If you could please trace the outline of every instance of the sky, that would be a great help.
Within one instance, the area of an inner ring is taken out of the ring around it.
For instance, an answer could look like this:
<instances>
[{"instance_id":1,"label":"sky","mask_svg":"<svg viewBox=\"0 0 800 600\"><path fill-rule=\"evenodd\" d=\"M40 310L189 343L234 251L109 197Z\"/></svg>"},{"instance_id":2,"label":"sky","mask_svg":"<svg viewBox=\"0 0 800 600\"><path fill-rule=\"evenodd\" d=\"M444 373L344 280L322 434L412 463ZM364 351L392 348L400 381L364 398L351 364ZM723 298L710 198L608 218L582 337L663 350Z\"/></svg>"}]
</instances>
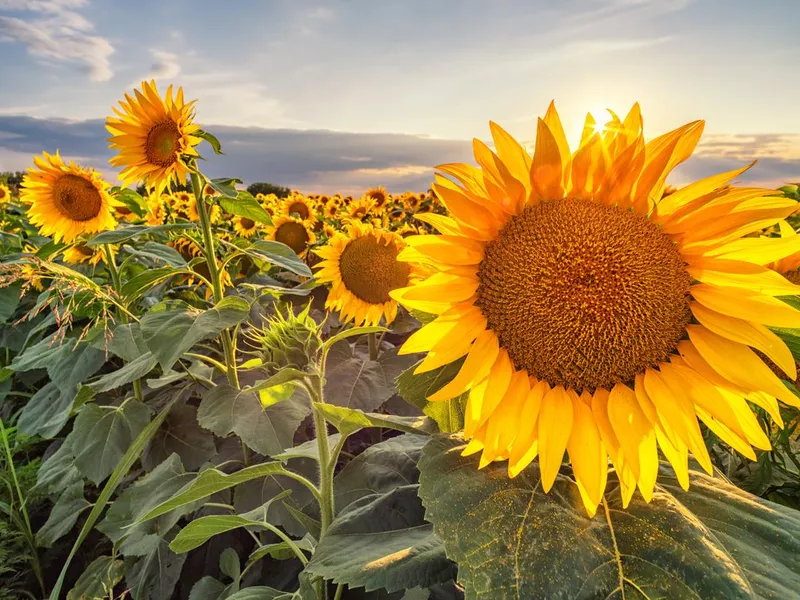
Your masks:
<instances>
[{"instance_id":1,"label":"sky","mask_svg":"<svg viewBox=\"0 0 800 600\"><path fill-rule=\"evenodd\" d=\"M576 142L587 111L602 119L606 107L624 115L635 100L641 103L647 137L654 137L694 119L706 119L705 135L694 157L679 168L671 181L677 184L760 160L741 180L769 187L800 179L800 0L404 0L395 2L367 0L228 0L0 0L0 171L27 168L34 153L59 150L65 156L100 169L113 179L103 122L111 107L145 79L155 79L163 91L169 83L183 87L188 98L197 99L197 120L221 140L225 154L203 163L206 174L277 183L307 192L354 193L378 184L394 192L428 189L435 164L471 161L471 139L490 141L488 123L491 119L531 146L538 118L554 99L571 142Z\"/></svg>"}]
</instances>

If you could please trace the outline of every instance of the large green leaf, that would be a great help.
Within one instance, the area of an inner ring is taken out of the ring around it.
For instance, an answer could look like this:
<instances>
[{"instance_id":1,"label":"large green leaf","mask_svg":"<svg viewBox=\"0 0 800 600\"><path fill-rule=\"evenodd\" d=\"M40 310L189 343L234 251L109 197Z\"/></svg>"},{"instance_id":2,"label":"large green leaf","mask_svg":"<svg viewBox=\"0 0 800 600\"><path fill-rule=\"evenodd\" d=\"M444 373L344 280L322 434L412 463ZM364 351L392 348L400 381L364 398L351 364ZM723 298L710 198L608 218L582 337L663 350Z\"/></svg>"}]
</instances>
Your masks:
<instances>
[{"instance_id":1,"label":"large green leaf","mask_svg":"<svg viewBox=\"0 0 800 600\"><path fill-rule=\"evenodd\" d=\"M432 437L420 462L420 493L429 519L445 543L448 556L459 563L459 581L465 587L466 598L668 598L678 600L686 598L792 598L800 587L800 513L756 498L722 480L691 471L692 489L682 492L668 469L663 469L652 501L648 505L638 495L624 510L612 477L606 499L593 520L586 516L576 484L568 474L560 474L548 495L541 491L538 463L532 464L516 479L508 479L505 464L495 463L478 471L478 456L462 457L463 441L459 438Z\"/></svg>"},{"instance_id":2,"label":"large green leaf","mask_svg":"<svg viewBox=\"0 0 800 600\"><path fill-rule=\"evenodd\" d=\"M230 474L225 473L213 468L206 469L195 478L167 500L158 504L141 517L139 521L149 520L186 505L207 498L213 494L251 480L265 477L269 475L286 474L287 472L280 461L272 461L251 466Z\"/></svg>"},{"instance_id":3,"label":"large green leaf","mask_svg":"<svg viewBox=\"0 0 800 600\"><path fill-rule=\"evenodd\" d=\"M130 225L112 230L103 232L95 236L85 243L89 246L96 246L106 244L117 244L138 238L143 235L150 235L172 231L191 229L197 226L195 223L174 223L155 226L137 225Z\"/></svg>"},{"instance_id":4,"label":"large green leaf","mask_svg":"<svg viewBox=\"0 0 800 600\"><path fill-rule=\"evenodd\" d=\"M204 395L198 410L198 420L201 426L222 437L235 433L252 449L266 456L277 454L292 446L293 437L299 425L310 412L310 402L301 389L296 390L290 398L264 408L257 392L237 389L227 384L221 384L207 391Z\"/></svg>"},{"instance_id":5,"label":"large green leaf","mask_svg":"<svg viewBox=\"0 0 800 600\"><path fill-rule=\"evenodd\" d=\"M126 281L122 287L120 293L126 300L131 301L138 297L154 286L180 273L187 273L187 270L170 267L159 267L145 270Z\"/></svg>"},{"instance_id":6,"label":"large green leaf","mask_svg":"<svg viewBox=\"0 0 800 600\"><path fill-rule=\"evenodd\" d=\"M145 376L156 366L157 362L151 352L147 351L134 359L130 362L125 363L120 369L104 375L88 385L93 390L97 393L105 392L122 386L132 382Z\"/></svg>"},{"instance_id":7,"label":"large green leaf","mask_svg":"<svg viewBox=\"0 0 800 600\"><path fill-rule=\"evenodd\" d=\"M83 480L80 473L74 464L74 457L70 443L64 440L55 452L50 455L41 465L37 473L37 479L36 488L49 493L58 493L73 484Z\"/></svg>"},{"instance_id":8,"label":"large green leaf","mask_svg":"<svg viewBox=\"0 0 800 600\"><path fill-rule=\"evenodd\" d=\"M244 527L252 527L257 528L263 525L258 521L249 519L239 515L210 515L195 519L179 532L175 539L170 543L170 549L177 553L184 553L199 547L211 538L222 533Z\"/></svg>"},{"instance_id":9,"label":"large green leaf","mask_svg":"<svg viewBox=\"0 0 800 600\"><path fill-rule=\"evenodd\" d=\"M389 439L369 447L346 465L336 476L334 482L335 498L337 510L341 511L348 505L366 496L386 493L400 486L417 483L419 476L417 466L422 450L429 438L424 436L408 434Z\"/></svg>"},{"instance_id":10,"label":"large green leaf","mask_svg":"<svg viewBox=\"0 0 800 600\"><path fill-rule=\"evenodd\" d=\"M62 392L55 382L49 382L35 393L24 406L17 424L20 432L29 435L39 435L45 438L55 437L67 422L74 400L75 394Z\"/></svg>"},{"instance_id":11,"label":"large green leaf","mask_svg":"<svg viewBox=\"0 0 800 600\"><path fill-rule=\"evenodd\" d=\"M114 329L112 338L108 343L108 350L112 353L126 361L133 361L141 355L150 352L142 335L141 328L139 323L130 323L128 324L121 324Z\"/></svg>"},{"instance_id":12,"label":"large green leaf","mask_svg":"<svg viewBox=\"0 0 800 600\"><path fill-rule=\"evenodd\" d=\"M12 317L20 301L20 293L22 286L21 282L0 287L0 323L4 323Z\"/></svg>"},{"instance_id":13,"label":"large green leaf","mask_svg":"<svg viewBox=\"0 0 800 600\"><path fill-rule=\"evenodd\" d=\"M113 589L122 579L127 569L125 561L106 556L100 556L93 561L83 572L76 582L74 586L67 594L67 600L92 600L105 599L113 595Z\"/></svg>"},{"instance_id":14,"label":"large green leaf","mask_svg":"<svg viewBox=\"0 0 800 600\"><path fill-rule=\"evenodd\" d=\"M145 449L142 458L143 465L149 469L154 467L169 457L172 453L176 453L185 467L190 470L198 469L217 453L213 434L199 426L197 419L197 409L191 404L182 404L175 407L159 430Z\"/></svg>"},{"instance_id":15,"label":"large green leaf","mask_svg":"<svg viewBox=\"0 0 800 600\"><path fill-rule=\"evenodd\" d=\"M311 269L297 255L293 250L284 244L276 241L266 240L253 240L246 246L240 247L240 250L252 258L276 265L296 274L306 277L312 277Z\"/></svg>"},{"instance_id":16,"label":"large green leaf","mask_svg":"<svg viewBox=\"0 0 800 600\"><path fill-rule=\"evenodd\" d=\"M244 299L229 295L211 309L200 313L191 311L175 310L147 313L141 320L141 332L148 347L164 370L169 370L183 353L191 349L194 344L203 339L219 335L222 331L239 323L246 319L249 313L249 305Z\"/></svg>"},{"instance_id":17,"label":"large green leaf","mask_svg":"<svg viewBox=\"0 0 800 600\"><path fill-rule=\"evenodd\" d=\"M126 576L126 581L129 587L132 600L170 600L173 596L174 589L180 577L187 555L173 553L168 546L168 541L165 537L153 551L139 559L131 568Z\"/></svg>"},{"instance_id":18,"label":"large green leaf","mask_svg":"<svg viewBox=\"0 0 800 600\"><path fill-rule=\"evenodd\" d=\"M152 241L148 241L140 248L135 248L128 246L124 249L133 255L162 262L172 267L185 267L188 263L179 252L172 247Z\"/></svg>"},{"instance_id":19,"label":"large green leaf","mask_svg":"<svg viewBox=\"0 0 800 600\"><path fill-rule=\"evenodd\" d=\"M421 416L406 417L376 413L367 413L357 410L326 404L316 404L315 409L343 435L350 435L361 429L374 427L391 429L408 433L429 434L436 432L436 426L432 420Z\"/></svg>"},{"instance_id":20,"label":"large green leaf","mask_svg":"<svg viewBox=\"0 0 800 600\"><path fill-rule=\"evenodd\" d=\"M236 198L220 197L218 201L221 207L226 211L232 214L247 218L253 221L271 225L272 220L269 214L249 192L238 192Z\"/></svg>"},{"instance_id":21,"label":"large green leaf","mask_svg":"<svg viewBox=\"0 0 800 600\"><path fill-rule=\"evenodd\" d=\"M396 350L385 350L377 361L351 351L330 352L326 366L324 395L326 403L367 412L376 410L396 393L395 381L398 375L414 361L413 357L397 355ZM350 348L342 343L337 348Z\"/></svg>"},{"instance_id":22,"label":"large green leaf","mask_svg":"<svg viewBox=\"0 0 800 600\"><path fill-rule=\"evenodd\" d=\"M466 393L446 401L431 402L426 399L452 380L461 368L463 361L459 360L434 370L417 375L413 374L419 362L402 373L397 380L398 393L403 399L420 409L437 423L440 431L447 433L457 432L463 428L465 407L467 397Z\"/></svg>"},{"instance_id":23,"label":"large green leaf","mask_svg":"<svg viewBox=\"0 0 800 600\"><path fill-rule=\"evenodd\" d=\"M98 524L97 529L106 535L115 544L122 554L134 556L145 556L156 550L165 532L169 531L182 516L195 507L191 504L185 505L161 515L157 518L146 522L139 522L141 517L155 507L167 500L195 478L195 473L186 473L177 454L173 454L147 474L125 489L109 508L104 519Z\"/></svg>"},{"instance_id":24,"label":"large green leaf","mask_svg":"<svg viewBox=\"0 0 800 600\"><path fill-rule=\"evenodd\" d=\"M364 587L368 591L383 588L390 592L416 587L424 587L448 581L456 576L456 567L445 555L444 545L439 537L434 534L432 525L424 520L424 510L417 494L418 485L405 485L385 493L367 496L349 505L346 510L338 515L316 548L312 559L306 568L307 572L340 583L347 584L349 588Z\"/></svg>"},{"instance_id":25,"label":"large green leaf","mask_svg":"<svg viewBox=\"0 0 800 600\"><path fill-rule=\"evenodd\" d=\"M59 497L51 511L46 522L41 527L36 534L37 546L49 547L72 529L81 513L92 505L84 497L84 484L80 482L68 486Z\"/></svg>"},{"instance_id":26,"label":"large green leaf","mask_svg":"<svg viewBox=\"0 0 800 600\"><path fill-rule=\"evenodd\" d=\"M84 405L77 417L72 431L69 436L72 450L75 457L75 465L86 478L98 485L112 472L133 442L149 422L150 410L146 405L134 400L130 400L119 407L107 406L102 407L92 403Z\"/></svg>"}]
</instances>

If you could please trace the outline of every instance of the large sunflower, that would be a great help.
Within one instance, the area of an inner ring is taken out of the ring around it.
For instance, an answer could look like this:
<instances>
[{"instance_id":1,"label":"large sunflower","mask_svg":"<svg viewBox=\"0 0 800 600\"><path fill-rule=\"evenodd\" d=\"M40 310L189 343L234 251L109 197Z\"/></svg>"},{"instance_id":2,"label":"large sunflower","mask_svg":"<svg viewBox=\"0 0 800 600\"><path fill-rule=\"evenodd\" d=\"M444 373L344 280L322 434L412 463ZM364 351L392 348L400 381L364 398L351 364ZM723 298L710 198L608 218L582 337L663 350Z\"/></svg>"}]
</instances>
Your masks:
<instances>
[{"instance_id":1,"label":"large sunflower","mask_svg":"<svg viewBox=\"0 0 800 600\"><path fill-rule=\"evenodd\" d=\"M490 123L496 152L477 140L473 144L479 168L464 164L442 165L438 169L462 185L437 174L433 190L452 215L423 214L420 219L436 227L441 235L411 236L398 259L425 262L439 271L424 281L390 293L401 305L439 315L405 342L403 353L428 352L416 372L426 372L465 357L456 377L429 398L444 401L469 391L465 420L466 453L482 451L481 465L507 459L509 475L515 476L538 455L544 492L552 487L566 449L586 509L593 516L605 489L609 456L619 476L623 503L627 505L637 485L646 501L652 498L658 467L657 444L673 466L682 487L688 488L688 452L710 473L712 465L696 418L743 455L756 458L752 447L771 447L747 402L764 408L779 421L778 400L798 407L800 401L753 351L757 348L794 380L797 371L790 350L767 326L800 327L800 312L775 297L800 293L800 288L765 265L800 248L777 239L745 237L790 215L797 204L766 189L729 187L728 183L748 167L700 180L662 199L667 173L691 155L704 127L699 120L645 143L638 104L623 121L616 117L599 132L590 116L577 152L571 153L553 104L539 123L533 157L498 125Z\"/></svg>"},{"instance_id":2,"label":"large sunflower","mask_svg":"<svg viewBox=\"0 0 800 600\"><path fill-rule=\"evenodd\" d=\"M274 240L282 243L288 246L297 254L302 257L306 254L308 247L316 241L315 235L312 229L307 222L295 217L281 216L273 218L273 224L266 229L268 239Z\"/></svg>"},{"instance_id":3,"label":"large sunflower","mask_svg":"<svg viewBox=\"0 0 800 600\"><path fill-rule=\"evenodd\" d=\"M30 168L21 185L21 201L29 204L28 213L31 222L39 227L42 234L51 235L56 242L63 241L70 244L77 236L87 233L94 233L115 228L117 224L112 211L121 205L107 193L108 185L96 171L80 167L73 162L65 163L56 151L55 156L44 152L42 157L34 156L35 167Z\"/></svg>"},{"instance_id":4,"label":"large sunflower","mask_svg":"<svg viewBox=\"0 0 800 600\"><path fill-rule=\"evenodd\" d=\"M314 251L323 261L318 264L317 280L322 283L332 283L325 307L339 311L344 322L353 320L356 326L378 324L383 316L388 325L396 317L398 306L396 301L390 297L390 291L410 285L420 279L419 267L396 259L405 246L403 239L396 234L353 221L344 233L338 233L331 238L326 245Z\"/></svg>"},{"instance_id":5,"label":"large sunflower","mask_svg":"<svg viewBox=\"0 0 800 600\"><path fill-rule=\"evenodd\" d=\"M120 175L126 185L139 182L143 182L160 193L169 183L183 183L188 173L185 157L198 156L194 148L202 139L196 135L201 128L193 122L195 101L184 102L183 88L178 88L174 98L172 86L168 87L165 99L160 96L154 81L142 83L142 91L134 90L135 98L125 95L126 101L120 101L120 109L111 107L118 117L107 117L106 128L112 136L109 140L111 148L119 152L109 161L114 167L124 167Z\"/></svg>"}]
</instances>

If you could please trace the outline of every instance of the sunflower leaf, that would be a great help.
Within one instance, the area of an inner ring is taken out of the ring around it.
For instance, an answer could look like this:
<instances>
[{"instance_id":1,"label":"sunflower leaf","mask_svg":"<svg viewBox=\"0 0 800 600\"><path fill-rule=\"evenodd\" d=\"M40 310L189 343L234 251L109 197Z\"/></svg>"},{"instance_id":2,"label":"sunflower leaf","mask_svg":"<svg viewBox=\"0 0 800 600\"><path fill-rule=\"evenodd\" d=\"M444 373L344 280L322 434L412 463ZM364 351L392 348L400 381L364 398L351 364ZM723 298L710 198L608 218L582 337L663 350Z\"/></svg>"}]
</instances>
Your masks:
<instances>
[{"instance_id":1,"label":"sunflower leaf","mask_svg":"<svg viewBox=\"0 0 800 600\"><path fill-rule=\"evenodd\" d=\"M234 198L226 197L220 197L219 202L220 206L226 211L232 214L271 226L272 220L269 214L258 202L252 195L247 192L238 192Z\"/></svg>"},{"instance_id":2,"label":"sunflower leaf","mask_svg":"<svg viewBox=\"0 0 800 600\"><path fill-rule=\"evenodd\" d=\"M199 130L195 135L201 138L206 141L211 145L213 150L215 154L220 155L224 154L221 149L221 145L218 139L212 134L204 130Z\"/></svg>"},{"instance_id":3,"label":"sunflower leaf","mask_svg":"<svg viewBox=\"0 0 800 600\"><path fill-rule=\"evenodd\" d=\"M479 471L477 455L462 458L463 438L436 436L426 445L420 463L420 496L436 533L443 538L448 556L459 563L458 578L468 599L495 597L600 598L622 597L712 598L792 598L800 585L800 516L796 511L759 499L718 478L691 471L692 488L684 493L669 467L662 467L653 500L648 504L636 495L627 509L623 509L615 478L610 477L608 494L594 519L587 518L575 481L564 469L548 494L542 493L538 463L533 463L516 479L508 479L505 463L494 463Z\"/></svg>"}]
</instances>

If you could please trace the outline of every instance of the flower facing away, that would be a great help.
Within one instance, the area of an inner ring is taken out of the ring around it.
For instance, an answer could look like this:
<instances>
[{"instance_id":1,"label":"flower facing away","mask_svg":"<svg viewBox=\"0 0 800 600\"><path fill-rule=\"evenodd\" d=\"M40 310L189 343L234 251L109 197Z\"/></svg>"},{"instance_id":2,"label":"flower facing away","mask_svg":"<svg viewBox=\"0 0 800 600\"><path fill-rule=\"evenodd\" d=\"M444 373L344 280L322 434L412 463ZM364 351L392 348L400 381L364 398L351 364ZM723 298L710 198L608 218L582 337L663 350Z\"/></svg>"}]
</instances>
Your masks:
<instances>
[{"instance_id":1,"label":"flower facing away","mask_svg":"<svg viewBox=\"0 0 800 600\"><path fill-rule=\"evenodd\" d=\"M96 171L80 167L73 162L65 163L58 154L52 155L45 152L42 157L34 156L35 167L30 168L21 185L21 201L29 204L28 213L31 223L38 226L43 235L51 235L56 242L62 241L69 243L81 234L98 232L116 228L117 222L112 213L120 204L107 193L108 185Z\"/></svg>"},{"instance_id":2,"label":"flower facing away","mask_svg":"<svg viewBox=\"0 0 800 600\"><path fill-rule=\"evenodd\" d=\"M299 256L304 256L308 249L309 245L313 244L316 240L315 234L307 222L295 217L280 216L273 218L273 224L266 229L268 239L274 240L282 243L290 247Z\"/></svg>"},{"instance_id":3,"label":"flower facing away","mask_svg":"<svg viewBox=\"0 0 800 600\"><path fill-rule=\"evenodd\" d=\"M64 250L62 255L65 262L73 264L88 264L95 266L100 262L106 263L106 256L104 248L100 246L91 247L81 243L79 243ZM118 250L116 246L112 246L112 251L115 255Z\"/></svg>"},{"instance_id":4,"label":"flower facing away","mask_svg":"<svg viewBox=\"0 0 800 600\"><path fill-rule=\"evenodd\" d=\"M422 282L390 292L403 305L439 316L406 340L402 353L428 352L416 371L420 373L465 358L455 378L429 397L434 402L469 392L465 421L466 454L482 452L480 466L507 459L509 475L515 477L538 455L543 491L550 491L567 450L580 494L590 516L603 498L609 457L619 477L625 507L637 487L648 502L652 497L658 469L658 446L671 463L683 488L688 488L688 452L710 473L712 466L697 419L737 451L755 460L754 448L771 448L747 402L763 407L780 425L778 400L797 407L800 401L755 353L758 349L794 381L796 366L788 347L767 326L800 327L800 312L775 297L800 294L800 288L764 265L800 250L800 243L782 243L779 238L745 237L790 215L797 204L766 189L730 187L728 183L749 167L703 179L662 198L667 173L690 156L701 135L703 122L694 122L645 143L638 104L622 121L616 116L599 132L589 116L578 150L571 154L553 104L539 124L532 158L506 131L491 122L496 153L477 140L473 145L478 166L447 164L438 169L461 184L437 174L433 190L452 216L430 213L417 216L442 234L409 237L399 260L425 263L439 271Z\"/></svg>"},{"instance_id":5,"label":"flower facing away","mask_svg":"<svg viewBox=\"0 0 800 600\"><path fill-rule=\"evenodd\" d=\"M202 139L196 135L201 129L194 121L194 101L184 102L183 88L179 88L173 98L172 86L168 87L166 95L163 99L156 88L155 82L142 82L142 91L135 90L135 99L125 94L125 101L119 101L120 108L112 107L117 117L107 117L106 128L112 137L108 140L112 149L119 153L109 160L114 167L123 167L120 176L125 185L142 182L159 194L171 183L182 183L189 172L184 158L198 156L195 147Z\"/></svg>"},{"instance_id":6,"label":"flower facing away","mask_svg":"<svg viewBox=\"0 0 800 600\"><path fill-rule=\"evenodd\" d=\"M326 308L339 311L344 322L354 321L355 325L377 325L383 316L387 325L397 316L398 303L390 296L390 291L410 285L421 278L418 266L397 260L398 255L405 246L402 238L394 233L377 229L369 225L352 222L345 233L336 233L325 246L314 251L322 260L318 265L317 280L322 283L330 283L331 287L326 302Z\"/></svg>"},{"instance_id":7,"label":"flower facing away","mask_svg":"<svg viewBox=\"0 0 800 600\"><path fill-rule=\"evenodd\" d=\"M258 229L258 224L251 219L244 217L238 216L234 218L234 229L239 236L246 238L254 236Z\"/></svg>"}]
</instances>

